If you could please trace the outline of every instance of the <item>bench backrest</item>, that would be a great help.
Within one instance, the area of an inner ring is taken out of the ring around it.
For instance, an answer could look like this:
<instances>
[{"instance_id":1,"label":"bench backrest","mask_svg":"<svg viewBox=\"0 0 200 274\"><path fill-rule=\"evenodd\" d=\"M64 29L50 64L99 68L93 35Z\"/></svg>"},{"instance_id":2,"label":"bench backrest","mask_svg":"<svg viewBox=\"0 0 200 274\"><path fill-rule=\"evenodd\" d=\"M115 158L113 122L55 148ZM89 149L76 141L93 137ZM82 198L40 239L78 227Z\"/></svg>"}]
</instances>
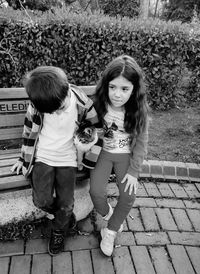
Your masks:
<instances>
[{"instance_id":1,"label":"bench backrest","mask_svg":"<svg viewBox=\"0 0 200 274\"><path fill-rule=\"evenodd\" d=\"M24 122L24 118L29 101L26 93L24 88L0 88L0 140L4 140L15 139L21 138L22 134L23 126ZM95 90L95 86L80 86L85 92L88 96L92 96L93 95Z\"/></svg>"}]
</instances>

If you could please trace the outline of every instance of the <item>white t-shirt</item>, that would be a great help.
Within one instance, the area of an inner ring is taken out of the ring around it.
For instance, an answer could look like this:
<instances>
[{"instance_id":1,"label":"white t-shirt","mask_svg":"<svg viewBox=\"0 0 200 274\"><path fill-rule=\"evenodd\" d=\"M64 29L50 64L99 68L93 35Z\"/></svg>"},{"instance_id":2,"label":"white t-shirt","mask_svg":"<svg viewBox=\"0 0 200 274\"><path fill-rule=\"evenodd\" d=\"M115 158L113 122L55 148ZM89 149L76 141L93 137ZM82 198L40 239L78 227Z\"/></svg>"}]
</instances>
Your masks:
<instances>
[{"instance_id":1,"label":"white t-shirt","mask_svg":"<svg viewBox=\"0 0 200 274\"><path fill-rule=\"evenodd\" d=\"M130 134L126 133L124 127L124 111L117 111L113 110L109 105L108 107L108 111L105 116L104 119L106 123L107 132L104 137L103 141L103 149L111 153L130 153L130 143L131 139L130 138Z\"/></svg>"},{"instance_id":2,"label":"white t-shirt","mask_svg":"<svg viewBox=\"0 0 200 274\"><path fill-rule=\"evenodd\" d=\"M78 116L77 106L75 94L71 92L70 104L68 108L64 111L59 114L55 112L51 114L44 114L43 125L42 129L39 135L39 140L37 145L36 156L36 161L40 161L47 164L51 166L72 166L77 167L77 156L76 149L73 142L73 138L74 132L76 128L76 123Z\"/></svg>"}]
</instances>

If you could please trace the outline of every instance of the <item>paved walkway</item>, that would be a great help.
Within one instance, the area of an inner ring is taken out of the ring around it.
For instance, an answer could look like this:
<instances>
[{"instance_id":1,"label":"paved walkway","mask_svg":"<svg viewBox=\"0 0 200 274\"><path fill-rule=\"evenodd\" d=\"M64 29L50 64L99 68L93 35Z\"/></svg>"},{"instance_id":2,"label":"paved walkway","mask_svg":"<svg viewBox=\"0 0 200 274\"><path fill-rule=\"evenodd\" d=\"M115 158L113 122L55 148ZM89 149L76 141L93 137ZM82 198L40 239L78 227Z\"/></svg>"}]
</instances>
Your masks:
<instances>
[{"instance_id":1,"label":"paved walkway","mask_svg":"<svg viewBox=\"0 0 200 274\"><path fill-rule=\"evenodd\" d=\"M89 217L85 220L79 222L79 233L66 239L65 250L63 253L54 257L49 256L47 252L47 239L41 239L41 230L33 231L31 239L26 242L22 240L18 240L11 242L0 242L0 274L41 274L45 273L76 274L109 274L113 273L126 274L195 274L200 273L200 182L182 181L160 181L156 178L156 182L147 179L142 181L140 186L135 204L126 220L124 227L124 231L119 235L113 256L109 258L103 255L99 249L98 232L100 225L102 225L101 219L97 216L95 224L93 218ZM108 189L109 195L109 199L113 207L115 206L118 193L115 183L110 183Z\"/></svg>"}]
</instances>

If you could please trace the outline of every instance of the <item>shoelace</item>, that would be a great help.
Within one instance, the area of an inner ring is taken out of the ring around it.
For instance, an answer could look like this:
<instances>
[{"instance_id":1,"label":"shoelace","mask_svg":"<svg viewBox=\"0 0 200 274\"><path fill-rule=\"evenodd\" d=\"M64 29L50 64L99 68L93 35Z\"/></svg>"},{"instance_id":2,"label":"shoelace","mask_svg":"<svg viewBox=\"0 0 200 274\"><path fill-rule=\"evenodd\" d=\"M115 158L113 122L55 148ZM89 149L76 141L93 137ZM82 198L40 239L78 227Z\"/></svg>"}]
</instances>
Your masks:
<instances>
[{"instance_id":1,"label":"shoelace","mask_svg":"<svg viewBox=\"0 0 200 274\"><path fill-rule=\"evenodd\" d=\"M55 244L59 244L63 241L64 237L62 234L59 234L53 233L53 238L52 236L53 241Z\"/></svg>"}]
</instances>

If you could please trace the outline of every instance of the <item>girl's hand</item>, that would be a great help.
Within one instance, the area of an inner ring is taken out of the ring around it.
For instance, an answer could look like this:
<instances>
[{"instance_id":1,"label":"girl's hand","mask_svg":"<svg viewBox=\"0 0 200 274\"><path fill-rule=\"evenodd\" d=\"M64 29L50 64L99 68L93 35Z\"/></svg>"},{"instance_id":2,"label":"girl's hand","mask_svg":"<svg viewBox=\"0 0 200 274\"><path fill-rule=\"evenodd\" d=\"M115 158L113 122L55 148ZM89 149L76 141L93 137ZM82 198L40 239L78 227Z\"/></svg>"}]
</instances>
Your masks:
<instances>
[{"instance_id":1,"label":"girl's hand","mask_svg":"<svg viewBox=\"0 0 200 274\"><path fill-rule=\"evenodd\" d=\"M21 161L17 161L11 168L11 172L14 172L16 169L17 176L22 168L23 164Z\"/></svg>"},{"instance_id":2,"label":"girl's hand","mask_svg":"<svg viewBox=\"0 0 200 274\"><path fill-rule=\"evenodd\" d=\"M129 188L129 195L131 195L133 191L134 188L134 194L136 194L138 187L138 181L136 177L134 177L131 175L127 173L124 177L122 181L121 182L122 184L126 182L126 185L124 191L125 193Z\"/></svg>"}]
</instances>

